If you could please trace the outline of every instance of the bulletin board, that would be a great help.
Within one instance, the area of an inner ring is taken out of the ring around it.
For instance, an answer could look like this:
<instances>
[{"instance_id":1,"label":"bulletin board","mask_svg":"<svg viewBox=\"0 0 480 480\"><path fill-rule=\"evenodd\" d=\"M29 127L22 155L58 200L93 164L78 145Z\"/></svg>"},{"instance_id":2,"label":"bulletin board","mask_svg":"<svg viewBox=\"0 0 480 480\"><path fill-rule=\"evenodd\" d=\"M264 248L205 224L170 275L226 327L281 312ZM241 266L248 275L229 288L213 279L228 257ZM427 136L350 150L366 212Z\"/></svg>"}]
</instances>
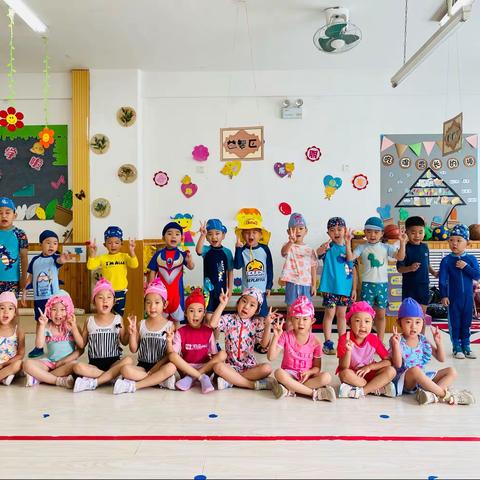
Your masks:
<instances>
[{"instance_id":1,"label":"bulletin board","mask_svg":"<svg viewBox=\"0 0 480 480\"><path fill-rule=\"evenodd\" d=\"M407 211L409 216L422 216L427 224L440 225L447 221L453 210L457 210L458 220L468 225L478 222L478 159L477 148L478 136L474 134L464 134L460 151L442 157L442 134L436 134L386 134L381 136L380 143L381 187L381 207L391 206L390 214L395 223L399 220L401 208Z\"/></svg>"},{"instance_id":2,"label":"bulletin board","mask_svg":"<svg viewBox=\"0 0 480 480\"><path fill-rule=\"evenodd\" d=\"M68 150L67 145L68 137L67 125L48 125L54 132L55 142L48 148L44 148L39 141L38 134L45 127L42 125L27 125L11 133L3 128L0 138L0 190L1 196L11 197L17 206L17 220L36 220L53 219L57 205L71 208L71 190L68 194Z\"/></svg>"}]
</instances>

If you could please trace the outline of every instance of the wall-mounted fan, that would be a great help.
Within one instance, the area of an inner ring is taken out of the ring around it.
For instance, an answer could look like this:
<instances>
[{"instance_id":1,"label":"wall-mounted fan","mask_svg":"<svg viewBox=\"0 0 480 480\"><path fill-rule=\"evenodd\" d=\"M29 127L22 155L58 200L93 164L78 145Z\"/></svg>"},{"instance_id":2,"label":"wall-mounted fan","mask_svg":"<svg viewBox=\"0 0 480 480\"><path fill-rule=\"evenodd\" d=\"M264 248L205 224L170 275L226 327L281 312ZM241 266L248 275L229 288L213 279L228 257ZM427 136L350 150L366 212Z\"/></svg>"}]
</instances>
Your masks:
<instances>
[{"instance_id":1,"label":"wall-mounted fan","mask_svg":"<svg viewBox=\"0 0 480 480\"><path fill-rule=\"evenodd\" d=\"M347 8L341 7L334 7L325 9L327 24L315 32L313 39L314 45L320 50L327 53L341 53L351 49L360 43L362 37L360 29L355 25L349 22L349 12Z\"/></svg>"}]
</instances>

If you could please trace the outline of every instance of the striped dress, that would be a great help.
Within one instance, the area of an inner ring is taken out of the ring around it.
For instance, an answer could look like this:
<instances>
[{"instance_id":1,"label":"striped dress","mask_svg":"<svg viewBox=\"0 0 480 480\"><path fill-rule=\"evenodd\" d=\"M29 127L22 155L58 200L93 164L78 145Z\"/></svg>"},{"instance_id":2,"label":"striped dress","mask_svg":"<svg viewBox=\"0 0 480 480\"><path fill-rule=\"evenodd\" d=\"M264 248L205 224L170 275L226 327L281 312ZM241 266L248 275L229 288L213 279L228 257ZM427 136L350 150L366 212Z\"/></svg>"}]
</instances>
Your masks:
<instances>
[{"instance_id":1,"label":"striped dress","mask_svg":"<svg viewBox=\"0 0 480 480\"><path fill-rule=\"evenodd\" d=\"M167 321L165 325L159 330L149 330L146 324L146 320L141 320L139 331L140 339L138 353L138 363L154 364L163 358L166 354L167 341L166 340L166 332L175 327L171 321Z\"/></svg>"},{"instance_id":2,"label":"striped dress","mask_svg":"<svg viewBox=\"0 0 480 480\"><path fill-rule=\"evenodd\" d=\"M120 342L120 331L122 324L122 317L116 314L110 325L104 326L99 326L95 321L94 316L90 316L87 321L88 339L88 354L89 360L93 359L104 358L120 357L122 353L122 348Z\"/></svg>"}]
</instances>

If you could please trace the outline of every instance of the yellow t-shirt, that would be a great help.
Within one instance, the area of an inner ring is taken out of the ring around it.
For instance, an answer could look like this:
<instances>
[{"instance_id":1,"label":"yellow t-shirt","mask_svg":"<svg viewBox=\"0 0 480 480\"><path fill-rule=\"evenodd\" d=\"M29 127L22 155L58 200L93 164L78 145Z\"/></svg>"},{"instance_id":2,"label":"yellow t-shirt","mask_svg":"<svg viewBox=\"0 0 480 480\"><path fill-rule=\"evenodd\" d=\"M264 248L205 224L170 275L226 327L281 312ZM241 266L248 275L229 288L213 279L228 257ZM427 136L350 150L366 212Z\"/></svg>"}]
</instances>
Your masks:
<instances>
[{"instance_id":1,"label":"yellow t-shirt","mask_svg":"<svg viewBox=\"0 0 480 480\"><path fill-rule=\"evenodd\" d=\"M87 265L87 270L93 270L101 268L102 276L111 283L115 291L124 290L126 289L128 284L127 275L127 267L132 268L137 268L139 264L137 257L132 257L127 253L121 253L114 254L105 254L98 256L88 258Z\"/></svg>"}]
</instances>

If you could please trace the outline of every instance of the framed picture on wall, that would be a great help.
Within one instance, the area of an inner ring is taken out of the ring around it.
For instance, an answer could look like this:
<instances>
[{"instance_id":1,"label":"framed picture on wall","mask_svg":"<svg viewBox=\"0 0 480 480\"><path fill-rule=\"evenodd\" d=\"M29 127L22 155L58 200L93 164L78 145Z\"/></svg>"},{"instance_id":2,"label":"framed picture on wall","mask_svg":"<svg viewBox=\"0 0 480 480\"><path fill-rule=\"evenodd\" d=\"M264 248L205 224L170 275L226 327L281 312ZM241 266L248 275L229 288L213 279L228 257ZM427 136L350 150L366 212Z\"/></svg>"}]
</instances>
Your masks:
<instances>
[{"instance_id":1,"label":"framed picture on wall","mask_svg":"<svg viewBox=\"0 0 480 480\"><path fill-rule=\"evenodd\" d=\"M224 128L220 129L220 158L222 161L243 160L264 160L264 143L263 126L256 126L254 127L238 127Z\"/></svg>"}]
</instances>

